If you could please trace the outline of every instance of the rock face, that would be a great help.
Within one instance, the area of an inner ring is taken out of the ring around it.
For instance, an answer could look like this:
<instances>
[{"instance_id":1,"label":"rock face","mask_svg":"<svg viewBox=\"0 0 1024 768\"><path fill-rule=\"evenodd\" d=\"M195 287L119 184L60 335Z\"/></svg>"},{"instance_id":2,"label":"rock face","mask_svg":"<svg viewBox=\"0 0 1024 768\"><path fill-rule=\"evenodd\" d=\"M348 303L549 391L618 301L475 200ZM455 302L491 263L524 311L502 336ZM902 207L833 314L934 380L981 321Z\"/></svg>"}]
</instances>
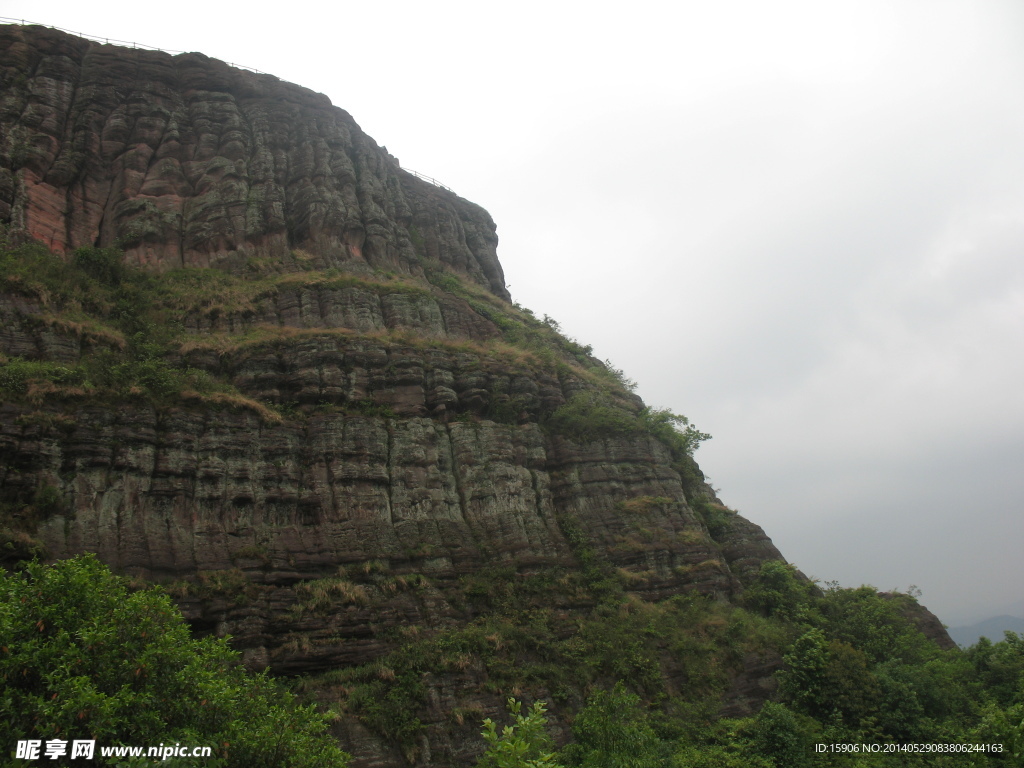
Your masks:
<instances>
[{"instance_id":1,"label":"rock face","mask_svg":"<svg viewBox=\"0 0 1024 768\"><path fill-rule=\"evenodd\" d=\"M69 432L15 426L3 436L11 466L32 467L5 482L33 487L44 476L68 498L74 516L49 520L41 531L55 556L92 549L120 567L159 579L234 567L238 551L259 548L270 566L260 579L274 582L313 577L339 564L380 558L424 565L434 572L463 573L485 561L568 562L573 556L555 516L572 514L590 542L618 565L656 571L667 590L689 585L726 596L739 586L723 551L738 559L779 557L759 528L743 521L745 545L721 548L688 505L668 450L650 435L579 442L544 434L537 423L588 384L570 371L458 347L456 341L486 342L502 336L493 314L426 282L427 270L456 276L507 301L492 220L481 208L409 174L326 97L269 76L237 70L200 54L177 55L99 45L42 27L0 27L3 84L0 215L12 234L41 242L60 255L83 246L121 245L126 261L159 271L212 266L242 275L255 263L270 261L281 271L307 274L341 270L355 279L280 280L236 309L190 308L180 318L192 341L180 347L180 363L229 379L243 393L265 403L319 406L369 402L389 409L395 418L334 413L267 424L260 416L177 408L83 406L68 415L76 425ZM96 341L42 322L49 311L37 297L13 294L2 303L4 354L75 364ZM271 338L226 349L217 341L256 330ZM422 285L373 283L383 273L420 278ZM617 505L635 498L657 500L624 517ZM497 407L515 401L511 424L491 421ZM402 330L420 341L412 345L372 336ZM16 426L23 414L11 404L5 422ZM478 421L448 423L454 414L473 415Z\"/></svg>"},{"instance_id":2,"label":"rock face","mask_svg":"<svg viewBox=\"0 0 1024 768\"><path fill-rule=\"evenodd\" d=\"M412 176L324 96L273 77L242 71L200 54L170 54L96 44L45 28L0 26L0 55L2 59L0 219L61 253L86 245L121 245L130 261L160 269L195 266L235 268L254 256L289 264L296 249L307 252L322 266L366 267L422 275L414 245L421 245L425 256L507 298L501 267L497 260L495 227L485 210Z\"/></svg>"},{"instance_id":3,"label":"rock face","mask_svg":"<svg viewBox=\"0 0 1024 768\"><path fill-rule=\"evenodd\" d=\"M314 695L348 708L336 731L358 766L467 764L479 753L478 720L500 712L513 670L537 658L536 650L505 659L520 622L534 622L532 642L569 643L598 617L608 626L653 618L652 606L690 594L721 603L739 595L763 562L782 558L760 527L721 506L687 453L648 424L652 413L585 349L511 305L496 255L495 225L483 209L406 172L324 96L196 54L167 54L99 45L41 27L0 26L0 219L11 242L38 241L71 263L76 248L120 246L126 263L156 275L143 303L114 282L107 298L58 291L26 273L0 281L0 362L23 361L0 379L0 493L11 546L40 546L53 559L91 550L125 573L166 584L197 631L230 635L251 666L290 675L315 675ZM781 655L752 648L720 678L721 712L749 715L770 693ZM669 694L694 688L700 675L667 651L650 660ZM536 673L534 693L578 703L583 685ZM613 587L625 596L614 610L597 602ZM414 721L393 719L400 700L419 713Z\"/></svg>"}]
</instances>

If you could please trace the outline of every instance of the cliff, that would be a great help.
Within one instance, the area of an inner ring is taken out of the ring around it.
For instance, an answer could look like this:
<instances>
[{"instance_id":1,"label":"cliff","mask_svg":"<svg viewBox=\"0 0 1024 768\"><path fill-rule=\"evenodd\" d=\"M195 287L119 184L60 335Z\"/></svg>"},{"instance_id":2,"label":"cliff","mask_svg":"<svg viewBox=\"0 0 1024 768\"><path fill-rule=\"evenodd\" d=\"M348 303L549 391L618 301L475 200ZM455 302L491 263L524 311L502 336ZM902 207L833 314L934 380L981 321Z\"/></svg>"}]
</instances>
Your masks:
<instances>
[{"instance_id":1,"label":"cliff","mask_svg":"<svg viewBox=\"0 0 1024 768\"><path fill-rule=\"evenodd\" d=\"M326 97L273 77L239 70L201 54L172 55L96 44L45 28L7 26L3 32L3 171L0 175L0 218L61 254L82 246L120 244L128 261L160 270L197 266L237 269L253 258L268 258L287 270L298 248L312 255L314 266L390 270L422 277L417 252L508 299L497 257L495 227L485 210L413 178Z\"/></svg>"},{"instance_id":2,"label":"cliff","mask_svg":"<svg viewBox=\"0 0 1024 768\"><path fill-rule=\"evenodd\" d=\"M605 647L588 635L645 621L686 622L663 605L705 595L710 606L736 600L764 562L782 557L759 527L719 504L691 457L698 435L664 412L651 411L585 348L511 303L497 258L495 226L483 209L408 173L325 96L197 54L174 55L95 44L42 27L0 27L0 217L9 243L0 295L2 513L9 560L35 551L53 559L91 550L124 573L166 584L197 631L231 635L251 666L304 677L309 695L343 706L338 734L359 765L456 764L478 754L477 723L519 691L577 706L591 681L616 677L616 665L641 665L653 695L709 690L721 712L749 713L769 694L780 654L755 642L734 646L711 673L690 669L655 638L640 652L629 633L571 675L550 665L572 666L572 647ZM694 623L704 639L724 628Z\"/></svg>"}]
</instances>

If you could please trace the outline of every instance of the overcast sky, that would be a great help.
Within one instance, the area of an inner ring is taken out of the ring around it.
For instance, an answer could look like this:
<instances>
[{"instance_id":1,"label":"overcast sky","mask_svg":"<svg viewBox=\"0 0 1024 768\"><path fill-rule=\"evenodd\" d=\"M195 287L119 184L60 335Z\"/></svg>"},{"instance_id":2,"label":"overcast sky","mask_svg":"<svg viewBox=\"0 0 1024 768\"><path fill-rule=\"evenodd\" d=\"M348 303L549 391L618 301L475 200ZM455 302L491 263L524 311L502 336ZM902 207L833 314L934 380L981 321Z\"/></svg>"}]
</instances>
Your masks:
<instances>
[{"instance_id":1,"label":"overcast sky","mask_svg":"<svg viewBox=\"0 0 1024 768\"><path fill-rule=\"evenodd\" d=\"M584 3L374 2L315 4L178 2L170 5L5 0L0 14L173 50L193 50L274 74L328 95L406 167L430 175L489 210L499 226L499 253L514 300L561 322L563 329L627 372L649 404L685 414L714 437L696 455L724 501L765 528L787 558L820 580L924 590L922 600L950 626L1005 611L1024 615L1024 108L1024 4L1014 0L903 0Z\"/></svg>"}]
</instances>

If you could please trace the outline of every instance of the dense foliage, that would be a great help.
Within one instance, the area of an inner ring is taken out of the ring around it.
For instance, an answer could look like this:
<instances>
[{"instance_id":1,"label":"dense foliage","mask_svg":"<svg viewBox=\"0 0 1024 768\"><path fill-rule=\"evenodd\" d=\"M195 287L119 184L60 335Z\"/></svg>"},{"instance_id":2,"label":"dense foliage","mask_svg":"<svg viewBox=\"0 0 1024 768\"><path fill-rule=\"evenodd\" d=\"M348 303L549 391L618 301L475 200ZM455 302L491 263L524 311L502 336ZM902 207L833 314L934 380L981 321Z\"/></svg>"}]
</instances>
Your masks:
<instances>
[{"instance_id":1,"label":"dense foliage","mask_svg":"<svg viewBox=\"0 0 1024 768\"><path fill-rule=\"evenodd\" d=\"M881 595L871 588L819 588L782 562L767 562L738 605L691 593L650 603L630 591L644 585L635 575L612 570L577 540L578 570L544 569L525 576L510 567L489 569L464 577L450 598L467 620L442 627L409 626L387 637L394 650L365 665L336 670L302 680L303 689L341 691L341 705L375 732L399 745L413 761L428 727L421 719L430 699L430 679L470 686L470 700L514 694L549 703L548 716L571 728L572 740L554 757L561 766L678 766L753 766L1014 766L1019 758L1024 708L1024 655L1019 637L966 650L942 650L906 617L919 610L912 595ZM905 745L996 745L996 752L870 755L815 751L817 745L872 744L883 750ZM770 700L741 717L723 712L723 705L737 700L736 679L770 675L774 684L760 683ZM471 708L451 711L456 739L480 739L470 725L484 714ZM530 744L522 724L513 718L508 743ZM431 581L424 579L414 588L428 600ZM501 717L489 735L502 737Z\"/></svg>"},{"instance_id":2,"label":"dense foliage","mask_svg":"<svg viewBox=\"0 0 1024 768\"><path fill-rule=\"evenodd\" d=\"M552 758L567 768L797 768L816 766L863 768L881 766L1020 766L1024 761L1024 639L1011 632L998 644L984 639L968 651L940 649L903 616L914 599L908 595L881 595L871 588L845 589L832 586L822 593L783 563L766 563L756 584L747 592L746 602L768 623L753 631L763 634L769 624L781 630L783 659L776 696L750 718L707 720L703 727L693 727L694 708L657 695L644 698L628 690L640 681L635 675L610 687L596 683L587 703L573 718L572 741Z\"/></svg>"},{"instance_id":3,"label":"dense foliage","mask_svg":"<svg viewBox=\"0 0 1024 768\"><path fill-rule=\"evenodd\" d=\"M155 746L162 743L213 747L214 758L204 758L203 765L220 766L316 768L347 765L347 757L324 732L330 718L311 707L297 706L293 697L264 675L248 675L223 639L193 639L178 610L158 588L133 592L92 555L47 565L31 564L24 571L4 575L0 587L0 723L4 724L5 751L14 750L14 739L95 739L98 746Z\"/></svg>"}]
</instances>

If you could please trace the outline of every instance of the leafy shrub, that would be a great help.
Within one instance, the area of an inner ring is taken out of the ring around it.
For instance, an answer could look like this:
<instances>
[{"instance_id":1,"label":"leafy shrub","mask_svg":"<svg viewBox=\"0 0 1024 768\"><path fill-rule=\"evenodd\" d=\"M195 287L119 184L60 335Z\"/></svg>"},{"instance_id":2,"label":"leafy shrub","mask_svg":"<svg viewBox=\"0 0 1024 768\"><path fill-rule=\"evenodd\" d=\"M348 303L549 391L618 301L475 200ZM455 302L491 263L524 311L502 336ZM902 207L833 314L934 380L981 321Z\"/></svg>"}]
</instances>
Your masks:
<instances>
[{"instance_id":1,"label":"leafy shrub","mask_svg":"<svg viewBox=\"0 0 1024 768\"><path fill-rule=\"evenodd\" d=\"M587 391L574 394L567 403L559 407L548 419L546 425L550 431L573 438L587 439L634 434L639 432L639 425L635 415L617 405L599 393Z\"/></svg>"},{"instance_id":2,"label":"leafy shrub","mask_svg":"<svg viewBox=\"0 0 1024 768\"><path fill-rule=\"evenodd\" d=\"M588 440L606 437L650 434L667 446L677 458L692 456L701 441L710 439L710 435L701 432L691 425L686 417L664 409L653 409L646 407L637 412L630 411L604 394L596 391L585 391L574 394L568 402L556 409L546 422L546 426L550 431L574 438Z\"/></svg>"},{"instance_id":3,"label":"leafy shrub","mask_svg":"<svg viewBox=\"0 0 1024 768\"><path fill-rule=\"evenodd\" d=\"M817 739L817 724L808 718L797 714L781 704L769 701L765 703L760 712L740 729L739 733L744 739L742 751L752 765L758 758L770 760L772 765L790 768L802 768L813 764L813 745Z\"/></svg>"},{"instance_id":4,"label":"leafy shrub","mask_svg":"<svg viewBox=\"0 0 1024 768\"><path fill-rule=\"evenodd\" d=\"M690 505L700 516L704 522L712 539L718 541L731 530L735 513L730 510L702 497L698 497L690 501Z\"/></svg>"},{"instance_id":5,"label":"leafy shrub","mask_svg":"<svg viewBox=\"0 0 1024 768\"><path fill-rule=\"evenodd\" d=\"M667 445L677 457L686 456L692 456L700 443L711 438L711 435L700 431L693 426L687 417L672 412L666 409L654 409L646 407L639 413L639 420L643 430L651 434Z\"/></svg>"},{"instance_id":6,"label":"leafy shrub","mask_svg":"<svg viewBox=\"0 0 1024 768\"><path fill-rule=\"evenodd\" d=\"M79 367L71 367L49 362L13 358L0 363L0 390L10 395L17 396L27 394L33 381L44 381L64 385L81 385L86 382L84 373Z\"/></svg>"},{"instance_id":7,"label":"leafy shrub","mask_svg":"<svg viewBox=\"0 0 1024 768\"><path fill-rule=\"evenodd\" d=\"M414 751L416 742L424 726L416 715L426 694L421 674L416 670L397 671L378 665L372 665L374 675L383 679L358 680L348 700L348 704L354 713L371 729L394 740L408 752ZM360 678L365 676L365 670L357 671Z\"/></svg>"},{"instance_id":8,"label":"leafy shrub","mask_svg":"<svg viewBox=\"0 0 1024 768\"><path fill-rule=\"evenodd\" d=\"M179 612L159 588L133 592L91 554L48 566L32 563L25 572L5 575L0 583L0 677L4 682L4 695L0 697L0 719L11 732L28 739L93 738L102 745L176 743L214 746L216 758L212 765L254 768L344 766L348 759L324 732L329 718L310 707L301 707L268 677L247 675L223 639L193 640Z\"/></svg>"},{"instance_id":9,"label":"leafy shrub","mask_svg":"<svg viewBox=\"0 0 1024 768\"><path fill-rule=\"evenodd\" d=\"M611 691L597 691L591 696L586 705L577 715L572 728L574 742L566 747L561 755L568 765L583 768L657 768L668 764L672 747L659 738L650 724L639 697L629 692L620 680Z\"/></svg>"},{"instance_id":10,"label":"leafy shrub","mask_svg":"<svg viewBox=\"0 0 1024 768\"><path fill-rule=\"evenodd\" d=\"M447 272L428 272L428 279L433 285L445 291L452 293L457 293L462 286L458 278Z\"/></svg>"},{"instance_id":11,"label":"leafy shrub","mask_svg":"<svg viewBox=\"0 0 1024 768\"><path fill-rule=\"evenodd\" d=\"M699 746L693 745L683 745L673 757L673 768L778 768L776 764L758 756L747 754L740 754L736 751L720 745Z\"/></svg>"},{"instance_id":12,"label":"leafy shrub","mask_svg":"<svg viewBox=\"0 0 1024 768\"><path fill-rule=\"evenodd\" d=\"M506 726L499 732L495 723L488 717L483 722L484 730L481 734L488 744L487 750L477 764L477 768L560 768L551 749L551 742L544 729L547 720L545 716L546 707L543 702L535 702L526 715L521 713L522 703L510 698L508 702L508 709L514 720L514 724Z\"/></svg>"},{"instance_id":13,"label":"leafy shrub","mask_svg":"<svg viewBox=\"0 0 1024 768\"><path fill-rule=\"evenodd\" d=\"M765 615L793 619L809 609L815 588L812 583L800 577L794 567L786 563L778 561L767 561L762 564L754 583L749 586L743 596L743 603L747 607L761 612Z\"/></svg>"},{"instance_id":14,"label":"leafy shrub","mask_svg":"<svg viewBox=\"0 0 1024 768\"><path fill-rule=\"evenodd\" d=\"M7 240L6 233L0 232L0 279L7 289L31 295L43 295L44 299L66 287L68 270L65 262L57 257L39 243L32 242L17 246L11 246Z\"/></svg>"},{"instance_id":15,"label":"leafy shrub","mask_svg":"<svg viewBox=\"0 0 1024 768\"><path fill-rule=\"evenodd\" d=\"M103 284L116 287L120 285L125 275L125 267L123 263L123 254L119 249L109 248L84 247L75 251L73 258L73 265L86 274Z\"/></svg>"},{"instance_id":16,"label":"leafy shrub","mask_svg":"<svg viewBox=\"0 0 1024 768\"><path fill-rule=\"evenodd\" d=\"M47 553L44 545L30 534L23 530L5 525L0 525L0 568L12 567L22 561L45 557Z\"/></svg>"},{"instance_id":17,"label":"leafy shrub","mask_svg":"<svg viewBox=\"0 0 1024 768\"><path fill-rule=\"evenodd\" d=\"M638 385L636 381L628 377L622 369L615 367L611 360L605 359L604 365L609 375L624 389L631 392L635 390Z\"/></svg>"},{"instance_id":18,"label":"leafy shrub","mask_svg":"<svg viewBox=\"0 0 1024 768\"><path fill-rule=\"evenodd\" d=\"M64 501L59 489L52 485L44 483L38 487L33 497L32 504L37 514L44 517L58 514L64 510Z\"/></svg>"}]
</instances>

